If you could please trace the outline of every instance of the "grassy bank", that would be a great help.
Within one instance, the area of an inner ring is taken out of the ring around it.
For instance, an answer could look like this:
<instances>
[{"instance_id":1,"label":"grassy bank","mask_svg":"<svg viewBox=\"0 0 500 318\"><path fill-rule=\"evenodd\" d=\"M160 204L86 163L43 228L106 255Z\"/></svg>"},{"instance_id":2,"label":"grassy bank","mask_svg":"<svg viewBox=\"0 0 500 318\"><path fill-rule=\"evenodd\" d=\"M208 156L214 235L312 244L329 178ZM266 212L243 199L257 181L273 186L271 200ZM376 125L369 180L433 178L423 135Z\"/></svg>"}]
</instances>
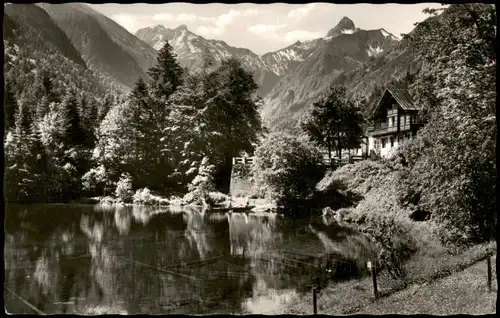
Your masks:
<instances>
[{"instance_id":1,"label":"grassy bank","mask_svg":"<svg viewBox=\"0 0 500 318\"><path fill-rule=\"evenodd\" d=\"M329 314L333 315L354 314L360 312L371 314L376 313L385 313L383 304L389 302L398 292L403 293L413 292L419 286L429 286L437 283L424 297L435 297L429 293L435 293L435 296L443 294L446 290L439 291L439 280L456 275L466 269L475 264L485 272L486 266L484 259L488 247L496 246L492 243L473 246L461 253L453 255L436 255L432 257L411 259L406 265L408 274L403 285L401 281L395 281L384 271L378 274L378 288L382 298L374 300L372 278L368 277L337 283L332 283L320 292L317 302L319 314ZM303 314L312 314L312 293L308 293L300 298L296 299L278 313ZM408 297L401 303L393 304L391 309L386 309L392 313L398 313L399 308L410 306L413 301L412 297ZM486 287L486 273L476 274L477 284L483 286L483 291ZM454 294L448 296L453 300L460 292L457 287ZM456 284L467 285L469 281L464 281ZM464 289L462 297L471 291ZM379 308L371 313L370 308ZM456 279L460 280L459 275Z\"/></svg>"},{"instance_id":2,"label":"grassy bank","mask_svg":"<svg viewBox=\"0 0 500 318\"><path fill-rule=\"evenodd\" d=\"M496 273L495 254L492 261L492 292L488 291L486 282L487 272L486 261L481 261L461 271L456 272L446 277L434 281L430 283L415 284L408 288L372 303L362 308L353 314L416 314L445 315L466 314L475 315L492 314L496 312L496 301L498 288L496 277Z\"/></svg>"}]
</instances>

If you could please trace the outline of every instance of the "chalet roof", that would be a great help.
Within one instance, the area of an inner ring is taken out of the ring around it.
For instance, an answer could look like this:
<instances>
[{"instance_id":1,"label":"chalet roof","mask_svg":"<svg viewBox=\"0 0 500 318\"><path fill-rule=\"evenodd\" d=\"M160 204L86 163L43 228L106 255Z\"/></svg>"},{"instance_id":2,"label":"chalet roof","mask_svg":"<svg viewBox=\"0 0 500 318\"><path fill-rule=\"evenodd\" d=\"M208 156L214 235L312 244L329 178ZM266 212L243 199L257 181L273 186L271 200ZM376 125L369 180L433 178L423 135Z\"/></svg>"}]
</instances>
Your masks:
<instances>
[{"instance_id":1,"label":"chalet roof","mask_svg":"<svg viewBox=\"0 0 500 318\"><path fill-rule=\"evenodd\" d=\"M412 110L419 110L419 108L415 106L415 105L412 98L407 89L395 88L387 88L382 96L379 101L377 105L372 112L371 117L375 114L379 107L383 99L385 98L386 94L390 94L396 101L402 109L407 111Z\"/></svg>"},{"instance_id":2,"label":"chalet roof","mask_svg":"<svg viewBox=\"0 0 500 318\"><path fill-rule=\"evenodd\" d=\"M419 109L415 106L412 98L408 91L409 90L403 89L394 88L392 89L387 89L387 90L394 98L401 107L405 110L417 110Z\"/></svg>"}]
</instances>

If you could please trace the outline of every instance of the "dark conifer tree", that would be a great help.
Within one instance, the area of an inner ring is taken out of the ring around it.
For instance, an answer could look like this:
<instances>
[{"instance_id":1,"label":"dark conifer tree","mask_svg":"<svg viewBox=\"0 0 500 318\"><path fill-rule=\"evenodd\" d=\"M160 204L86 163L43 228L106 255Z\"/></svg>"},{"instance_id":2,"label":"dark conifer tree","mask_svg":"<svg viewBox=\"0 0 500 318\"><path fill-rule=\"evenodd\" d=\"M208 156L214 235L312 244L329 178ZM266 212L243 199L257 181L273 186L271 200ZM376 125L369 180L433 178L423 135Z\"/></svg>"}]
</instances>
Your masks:
<instances>
[{"instance_id":1,"label":"dark conifer tree","mask_svg":"<svg viewBox=\"0 0 500 318\"><path fill-rule=\"evenodd\" d=\"M37 105L36 114L38 116L36 116L38 120L42 120L45 115L49 112L49 100L47 96L43 96Z\"/></svg>"},{"instance_id":2,"label":"dark conifer tree","mask_svg":"<svg viewBox=\"0 0 500 318\"><path fill-rule=\"evenodd\" d=\"M27 135L31 133L32 131L33 121L32 114L27 103L21 102L19 104L18 110L15 121L16 133L19 135Z\"/></svg>"},{"instance_id":3,"label":"dark conifer tree","mask_svg":"<svg viewBox=\"0 0 500 318\"><path fill-rule=\"evenodd\" d=\"M93 129L98 126L98 120L99 110L98 103L94 98L89 101L89 102L87 106L84 110L84 115L89 124Z\"/></svg>"},{"instance_id":4,"label":"dark conifer tree","mask_svg":"<svg viewBox=\"0 0 500 318\"><path fill-rule=\"evenodd\" d=\"M136 155L136 161L134 165L134 183L138 186L142 187L147 186L153 189L163 189L162 185L165 181L170 171L166 158L168 154L162 152L164 140L162 139L169 108L158 98L156 98L149 93L147 85L142 78L140 78L129 96L129 99L132 112L132 117L131 128L134 130Z\"/></svg>"},{"instance_id":5,"label":"dark conifer tree","mask_svg":"<svg viewBox=\"0 0 500 318\"><path fill-rule=\"evenodd\" d=\"M183 69L176 59L176 56L171 45L167 41L163 48L159 51L157 59L157 64L148 71L151 78L151 82L152 92L154 96L162 100L166 100L183 82Z\"/></svg>"},{"instance_id":6,"label":"dark conifer tree","mask_svg":"<svg viewBox=\"0 0 500 318\"><path fill-rule=\"evenodd\" d=\"M113 99L112 95L108 94L106 94L104 98L100 104L98 108L98 122L102 122L103 118L104 119L111 108L113 104Z\"/></svg>"},{"instance_id":7,"label":"dark conifer tree","mask_svg":"<svg viewBox=\"0 0 500 318\"><path fill-rule=\"evenodd\" d=\"M15 115L18 107L16 98L13 92L12 82L8 79L6 79L4 89L4 119L5 131L9 130L15 126Z\"/></svg>"},{"instance_id":8,"label":"dark conifer tree","mask_svg":"<svg viewBox=\"0 0 500 318\"><path fill-rule=\"evenodd\" d=\"M70 146L83 145L85 142L85 133L82 126L81 118L78 111L78 103L75 94L75 90L70 90L68 94L63 102L62 106L65 122L65 126L66 132L65 141L66 145Z\"/></svg>"},{"instance_id":9,"label":"dark conifer tree","mask_svg":"<svg viewBox=\"0 0 500 318\"><path fill-rule=\"evenodd\" d=\"M47 96L48 100L49 103L56 102L60 102L60 99L53 87L52 80L48 71L44 71L42 75L42 83L44 90L45 96Z\"/></svg>"}]
</instances>

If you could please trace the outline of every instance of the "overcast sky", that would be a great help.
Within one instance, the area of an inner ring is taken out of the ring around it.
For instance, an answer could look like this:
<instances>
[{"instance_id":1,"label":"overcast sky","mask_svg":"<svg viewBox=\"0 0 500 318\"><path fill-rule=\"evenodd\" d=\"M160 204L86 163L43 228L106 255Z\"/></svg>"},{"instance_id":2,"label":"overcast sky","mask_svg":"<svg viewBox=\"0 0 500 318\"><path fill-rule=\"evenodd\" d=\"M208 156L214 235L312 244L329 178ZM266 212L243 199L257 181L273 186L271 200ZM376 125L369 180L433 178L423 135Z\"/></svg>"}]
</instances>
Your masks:
<instances>
[{"instance_id":1,"label":"overcast sky","mask_svg":"<svg viewBox=\"0 0 500 318\"><path fill-rule=\"evenodd\" d=\"M108 3L106 4L90 4L93 8L113 19L133 34L140 28L161 24L168 28L174 28L182 24L187 25L189 30L208 39L220 39L232 46L248 48L258 54L278 50L299 40L307 40L325 36L329 29L333 28L344 16L349 17L357 27L368 30L383 28L398 37L403 33L409 33L414 27L414 23L425 19L426 15L421 11L428 7L442 7L436 3L404 4L339 4L325 3L291 4L278 3L272 4L222 4L218 3L210 4L171 3L163 4L122 4Z\"/></svg>"}]
</instances>

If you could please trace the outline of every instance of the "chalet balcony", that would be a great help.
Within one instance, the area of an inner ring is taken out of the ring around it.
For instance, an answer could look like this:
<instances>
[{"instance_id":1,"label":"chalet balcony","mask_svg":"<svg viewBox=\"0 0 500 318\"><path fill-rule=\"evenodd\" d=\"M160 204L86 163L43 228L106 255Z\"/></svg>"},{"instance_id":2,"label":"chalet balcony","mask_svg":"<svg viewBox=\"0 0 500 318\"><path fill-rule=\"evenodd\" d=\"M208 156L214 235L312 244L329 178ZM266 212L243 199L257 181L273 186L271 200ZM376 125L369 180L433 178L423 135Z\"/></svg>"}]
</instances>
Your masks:
<instances>
[{"instance_id":1,"label":"chalet balcony","mask_svg":"<svg viewBox=\"0 0 500 318\"><path fill-rule=\"evenodd\" d=\"M388 126L388 123L381 123L379 124L374 126L371 132L372 137L373 136L377 136L394 133L398 131L398 127L396 126Z\"/></svg>"}]
</instances>

